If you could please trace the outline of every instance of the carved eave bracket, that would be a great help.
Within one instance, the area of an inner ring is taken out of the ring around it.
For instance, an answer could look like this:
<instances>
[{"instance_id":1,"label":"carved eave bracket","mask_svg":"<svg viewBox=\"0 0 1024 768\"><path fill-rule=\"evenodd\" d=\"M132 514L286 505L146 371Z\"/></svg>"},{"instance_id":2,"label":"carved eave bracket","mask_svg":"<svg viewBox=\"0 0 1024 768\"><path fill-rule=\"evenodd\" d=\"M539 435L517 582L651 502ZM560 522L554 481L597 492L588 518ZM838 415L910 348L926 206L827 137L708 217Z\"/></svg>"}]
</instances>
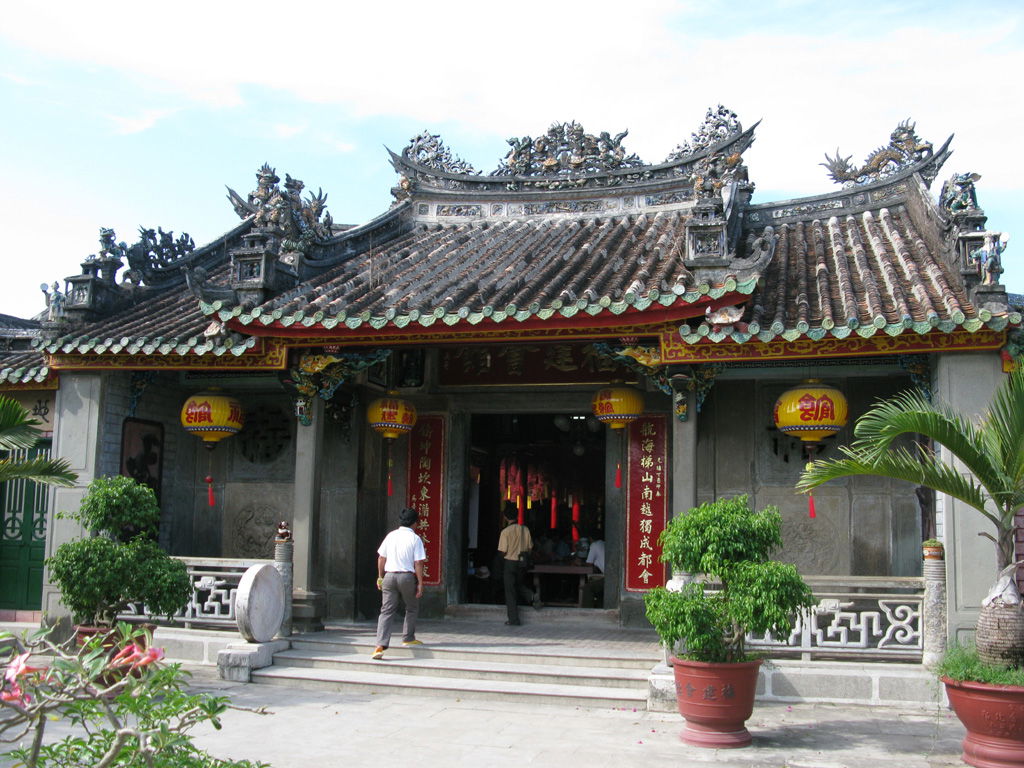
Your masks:
<instances>
[{"instance_id":1,"label":"carved eave bracket","mask_svg":"<svg viewBox=\"0 0 1024 768\"><path fill-rule=\"evenodd\" d=\"M295 390L295 413L301 424L308 427L311 423L312 398L319 397L325 402L329 415L343 425L347 431L349 413L356 403L355 395L344 402L335 398L336 392L344 384L353 382L357 374L387 358L391 353L391 349L381 349L368 352L342 352L329 354L308 352L302 355L291 369L285 383Z\"/></svg>"}]
</instances>

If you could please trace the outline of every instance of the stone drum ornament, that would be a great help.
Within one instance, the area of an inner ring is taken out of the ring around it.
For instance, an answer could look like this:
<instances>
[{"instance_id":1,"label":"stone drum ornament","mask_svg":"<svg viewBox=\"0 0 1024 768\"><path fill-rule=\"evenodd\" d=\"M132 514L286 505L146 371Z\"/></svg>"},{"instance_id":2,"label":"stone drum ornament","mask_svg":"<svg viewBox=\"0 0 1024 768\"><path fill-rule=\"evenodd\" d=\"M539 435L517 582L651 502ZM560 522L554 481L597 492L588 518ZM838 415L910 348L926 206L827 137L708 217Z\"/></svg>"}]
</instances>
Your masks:
<instances>
[{"instance_id":1,"label":"stone drum ornament","mask_svg":"<svg viewBox=\"0 0 1024 768\"><path fill-rule=\"evenodd\" d=\"M285 601L283 581L279 572L273 565L266 563L250 567L243 575L238 586L235 599L235 610L237 626L243 638L249 642L258 643L268 642L279 633L284 616Z\"/></svg>"}]
</instances>

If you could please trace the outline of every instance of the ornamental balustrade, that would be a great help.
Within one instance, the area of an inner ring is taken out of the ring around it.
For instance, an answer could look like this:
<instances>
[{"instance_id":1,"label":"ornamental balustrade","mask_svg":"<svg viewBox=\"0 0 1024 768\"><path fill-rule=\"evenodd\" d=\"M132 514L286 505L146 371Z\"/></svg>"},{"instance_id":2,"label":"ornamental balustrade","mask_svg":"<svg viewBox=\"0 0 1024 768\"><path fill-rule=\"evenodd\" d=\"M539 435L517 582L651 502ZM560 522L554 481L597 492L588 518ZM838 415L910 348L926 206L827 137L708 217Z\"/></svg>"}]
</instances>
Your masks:
<instances>
[{"instance_id":1,"label":"ornamental balustrade","mask_svg":"<svg viewBox=\"0 0 1024 768\"><path fill-rule=\"evenodd\" d=\"M822 657L839 658L853 657L920 661L923 653L922 610L924 599L924 579L912 577L836 577L813 576L804 578L818 602L815 607L802 612L788 637L749 634L746 638L747 649L765 652L772 656L800 655L803 660Z\"/></svg>"},{"instance_id":2,"label":"ornamental balustrade","mask_svg":"<svg viewBox=\"0 0 1024 768\"><path fill-rule=\"evenodd\" d=\"M223 627L234 629L237 625L234 605L236 592L242 576L249 567L266 563L273 564L274 559L244 559L176 557L186 564L193 587L193 594L186 607L166 621L168 617L153 617L162 623L189 628L193 626ZM143 605L135 605L122 614L121 618L149 616Z\"/></svg>"}]
</instances>

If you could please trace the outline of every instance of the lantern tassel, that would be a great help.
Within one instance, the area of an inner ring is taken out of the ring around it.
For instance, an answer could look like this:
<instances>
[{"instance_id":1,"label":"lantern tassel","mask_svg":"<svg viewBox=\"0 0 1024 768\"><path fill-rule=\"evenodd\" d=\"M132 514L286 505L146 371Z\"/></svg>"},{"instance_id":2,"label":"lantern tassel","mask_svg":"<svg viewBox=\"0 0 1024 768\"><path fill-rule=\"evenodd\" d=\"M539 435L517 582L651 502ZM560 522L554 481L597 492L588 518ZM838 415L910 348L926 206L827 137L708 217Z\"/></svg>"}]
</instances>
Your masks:
<instances>
[{"instance_id":1,"label":"lantern tassel","mask_svg":"<svg viewBox=\"0 0 1024 768\"><path fill-rule=\"evenodd\" d=\"M816 514L815 505L812 493L808 493L808 500L809 518L816 518Z\"/></svg>"},{"instance_id":2,"label":"lantern tassel","mask_svg":"<svg viewBox=\"0 0 1024 768\"><path fill-rule=\"evenodd\" d=\"M557 528L557 497L553 494L550 501L550 528L553 530Z\"/></svg>"},{"instance_id":3,"label":"lantern tassel","mask_svg":"<svg viewBox=\"0 0 1024 768\"><path fill-rule=\"evenodd\" d=\"M213 485L213 477L209 475L205 477L205 481L208 486L208 504L211 508L215 506L215 497Z\"/></svg>"},{"instance_id":4,"label":"lantern tassel","mask_svg":"<svg viewBox=\"0 0 1024 768\"><path fill-rule=\"evenodd\" d=\"M622 478L621 463L617 463L615 478L615 488L622 488Z\"/></svg>"},{"instance_id":5,"label":"lantern tassel","mask_svg":"<svg viewBox=\"0 0 1024 768\"><path fill-rule=\"evenodd\" d=\"M393 461L391 455L391 445L394 439L386 439L387 463L387 496L389 497L393 496L393 488L392 473Z\"/></svg>"}]
</instances>

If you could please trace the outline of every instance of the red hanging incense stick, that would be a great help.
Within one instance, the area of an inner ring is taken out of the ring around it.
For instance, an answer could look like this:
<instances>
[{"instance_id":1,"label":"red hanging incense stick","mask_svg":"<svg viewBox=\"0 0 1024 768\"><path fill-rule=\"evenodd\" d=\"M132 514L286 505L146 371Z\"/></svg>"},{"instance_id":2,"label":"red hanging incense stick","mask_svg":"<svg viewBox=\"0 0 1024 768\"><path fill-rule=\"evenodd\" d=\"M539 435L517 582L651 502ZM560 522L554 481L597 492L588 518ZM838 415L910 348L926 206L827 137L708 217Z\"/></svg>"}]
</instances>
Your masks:
<instances>
[{"instance_id":1,"label":"red hanging incense stick","mask_svg":"<svg viewBox=\"0 0 1024 768\"><path fill-rule=\"evenodd\" d=\"M572 538L573 542L577 542L579 540L580 536L578 525L580 517L580 506L578 500L574 499L572 506Z\"/></svg>"},{"instance_id":2,"label":"red hanging incense stick","mask_svg":"<svg viewBox=\"0 0 1024 768\"><path fill-rule=\"evenodd\" d=\"M812 493L808 493L809 509L809 518L816 518L816 514L815 505Z\"/></svg>"},{"instance_id":3,"label":"red hanging incense stick","mask_svg":"<svg viewBox=\"0 0 1024 768\"><path fill-rule=\"evenodd\" d=\"M617 463L615 478L615 488L622 488L622 478L621 463Z\"/></svg>"}]
</instances>

